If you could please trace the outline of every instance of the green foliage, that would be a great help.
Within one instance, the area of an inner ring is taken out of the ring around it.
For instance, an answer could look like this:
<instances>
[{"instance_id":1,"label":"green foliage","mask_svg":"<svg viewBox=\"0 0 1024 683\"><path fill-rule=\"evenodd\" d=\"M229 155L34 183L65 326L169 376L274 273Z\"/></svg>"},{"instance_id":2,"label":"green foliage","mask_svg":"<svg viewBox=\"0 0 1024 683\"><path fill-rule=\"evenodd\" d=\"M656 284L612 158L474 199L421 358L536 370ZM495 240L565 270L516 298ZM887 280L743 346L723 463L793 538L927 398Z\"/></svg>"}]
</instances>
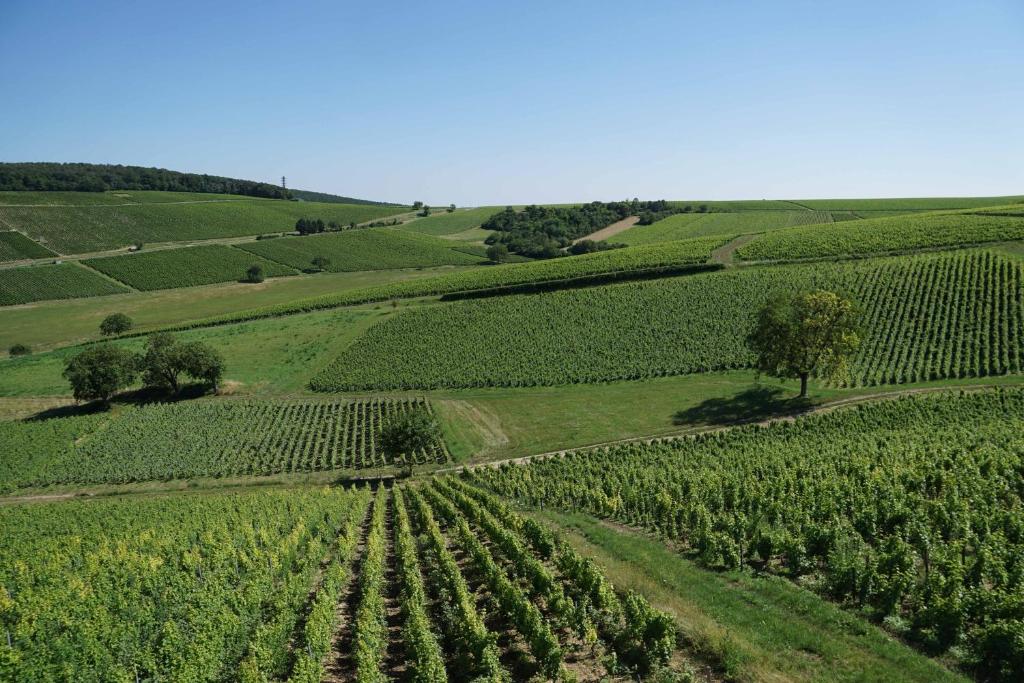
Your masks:
<instances>
[{"instance_id":1,"label":"green foliage","mask_svg":"<svg viewBox=\"0 0 1024 683\"><path fill-rule=\"evenodd\" d=\"M255 260L267 277L295 275L294 269L258 257L227 245L205 245L180 249L170 249L88 260L83 263L117 280L143 291L184 287L241 280Z\"/></svg>"},{"instance_id":2,"label":"green foliage","mask_svg":"<svg viewBox=\"0 0 1024 683\"><path fill-rule=\"evenodd\" d=\"M499 493L531 504L585 512L644 528L682 545L712 568L755 565L762 570L788 575L820 574L822 581L809 584L836 599L867 608L880 617L894 614L908 624L907 638L934 652L962 643L987 674L1009 681L1019 676L1020 560L1024 555L1019 477L1024 449L1024 390L901 398L763 427L752 426L671 442L631 445L581 452L519 466L476 470L473 477Z\"/></svg>"},{"instance_id":3,"label":"green foliage","mask_svg":"<svg viewBox=\"0 0 1024 683\"><path fill-rule=\"evenodd\" d=\"M435 417L425 409L418 408L393 415L383 425L378 439L381 451L388 460L394 462L405 461L410 475L417 455L428 450L436 443L442 441L441 429Z\"/></svg>"},{"instance_id":4,"label":"green foliage","mask_svg":"<svg viewBox=\"0 0 1024 683\"><path fill-rule=\"evenodd\" d=\"M961 212L949 214L906 215L848 222L833 226L817 226L793 228L769 233L741 247L737 253L741 258L749 260L781 260L870 255L938 247L952 247L999 241L1024 239L1024 217L984 215Z\"/></svg>"},{"instance_id":5,"label":"green foliage","mask_svg":"<svg viewBox=\"0 0 1024 683\"><path fill-rule=\"evenodd\" d=\"M67 360L63 374L70 384L75 399L88 401L95 400L106 402L116 393L131 385L137 373L138 360L135 354L119 346L108 344L102 344L90 347Z\"/></svg>"},{"instance_id":6,"label":"green foliage","mask_svg":"<svg viewBox=\"0 0 1024 683\"><path fill-rule=\"evenodd\" d=\"M262 283L265 279L263 268L261 264L257 263L250 266L246 272L245 281L254 284Z\"/></svg>"},{"instance_id":7,"label":"green foliage","mask_svg":"<svg viewBox=\"0 0 1024 683\"><path fill-rule=\"evenodd\" d=\"M813 374L825 378L836 378L846 371L850 357L860 346L859 315L853 303L831 292L816 291L777 299L771 302L760 312L754 329L747 338L756 357L755 365L759 371L778 377L789 378L798 377L801 381L801 397L806 396L808 377Z\"/></svg>"},{"instance_id":8,"label":"green foliage","mask_svg":"<svg viewBox=\"0 0 1024 683\"><path fill-rule=\"evenodd\" d=\"M301 238L295 237L248 243L239 246L247 251L298 269L306 269L314 257L323 257L330 260L325 269L335 272L421 267L444 265L468 265L478 263L479 259L453 250L453 243L440 239L392 229L360 229Z\"/></svg>"},{"instance_id":9,"label":"green foliage","mask_svg":"<svg viewBox=\"0 0 1024 683\"><path fill-rule=\"evenodd\" d=\"M502 244L494 244L487 247L486 252L486 257L492 262L498 264L506 262L509 257L509 251L506 245Z\"/></svg>"},{"instance_id":10,"label":"green foliage","mask_svg":"<svg viewBox=\"0 0 1024 683\"><path fill-rule=\"evenodd\" d=\"M261 401L232 399L149 404L138 408L119 410L99 431L92 415L54 418L41 422L0 422L0 443L25 444L6 455L0 475L0 490L54 484L87 483L123 483L139 481L270 474L379 467L397 464L378 447L381 425L395 415L410 410L427 409L423 399L377 399L362 401ZM415 463L444 462L450 457L442 440L416 453ZM105 347L91 347L88 354Z\"/></svg>"},{"instance_id":11,"label":"green foliage","mask_svg":"<svg viewBox=\"0 0 1024 683\"><path fill-rule=\"evenodd\" d=\"M330 259L323 256L316 256L311 259L311 264L316 270L321 271L327 270L330 265Z\"/></svg>"},{"instance_id":12,"label":"green foliage","mask_svg":"<svg viewBox=\"0 0 1024 683\"><path fill-rule=\"evenodd\" d=\"M128 292L127 288L74 263L66 263L55 265L30 266L0 269L0 306L23 304L37 301L109 295Z\"/></svg>"},{"instance_id":13,"label":"green foliage","mask_svg":"<svg viewBox=\"0 0 1024 683\"><path fill-rule=\"evenodd\" d=\"M385 525L385 515L387 504L386 489L380 488L377 493L363 562L359 578L359 603L353 620L353 659L355 664L356 680L371 683L386 683L389 679L381 669L387 645L386 616L384 603L386 546Z\"/></svg>"},{"instance_id":14,"label":"green foliage","mask_svg":"<svg viewBox=\"0 0 1024 683\"><path fill-rule=\"evenodd\" d=\"M56 255L52 251L33 241L16 231L0 231L0 262L27 259L47 258Z\"/></svg>"},{"instance_id":15,"label":"green foliage","mask_svg":"<svg viewBox=\"0 0 1024 683\"><path fill-rule=\"evenodd\" d=\"M8 352L10 356L24 356L32 354L32 349L28 345L20 343L16 343L10 347Z\"/></svg>"},{"instance_id":16,"label":"green foliage","mask_svg":"<svg viewBox=\"0 0 1024 683\"><path fill-rule=\"evenodd\" d=\"M186 374L193 379L201 381L215 389L224 372L224 362L222 356L215 350L203 343L198 341L183 343L167 332L157 332L149 337L145 351L138 363L139 368L143 373L143 381L144 385L177 393L180 387L180 374Z\"/></svg>"},{"instance_id":17,"label":"green foliage","mask_svg":"<svg viewBox=\"0 0 1024 683\"><path fill-rule=\"evenodd\" d=\"M1024 364L1024 309L1021 305L1024 271L1019 264L984 251L847 263L735 269L669 279L522 296L507 296L406 311L371 328L310 382L319 391L549 385L642 378L754 366L756 357L743 341L755 327L758 311L774 297L803 290L829 289L859 302L864 310L863 344L851 361L846 384L867 385L1020 372ZM973 296L961 295L970 286Z\"/></svg>"},{"instance_id":18,"label":"green foliage","mask_svg":"<svg viewBox=\"0 0 1024 683\"><path fill-rule=\"evenodd\" d=\"M370 496L335 488L228 494L185 495L10 506L0 508L0 624L11 636L10 646L0 633L0 656L17 656L20 672L63 680L133 681L137 679L188 681L282 678L288 667L288 644L322 560L334 549L344 554L349 547L334 541L340 532L352 534L353 524L363 518Z\"/></svg>"},{"instance_id":19,"label":"green foliage","mask_svg":"<svg viewBox=\"0 0 1024 683\"><path fill-rule=\"evenodd\" d=\"M130 330L133 326L133 322L130 317L123 313L114 313L107 316L102 320L99 328L102 335L107 336L112 336L122 334Z\"/></svg>"}]
</instances>

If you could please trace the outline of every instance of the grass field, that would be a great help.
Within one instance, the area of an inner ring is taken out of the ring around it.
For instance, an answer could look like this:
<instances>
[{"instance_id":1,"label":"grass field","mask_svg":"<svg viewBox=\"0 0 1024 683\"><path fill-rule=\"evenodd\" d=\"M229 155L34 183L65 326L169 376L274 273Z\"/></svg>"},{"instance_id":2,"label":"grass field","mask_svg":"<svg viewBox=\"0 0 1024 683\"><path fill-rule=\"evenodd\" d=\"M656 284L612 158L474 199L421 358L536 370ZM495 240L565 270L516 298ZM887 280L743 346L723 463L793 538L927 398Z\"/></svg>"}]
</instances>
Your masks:
<instances>
[{"instance_id":1,"label":"grass field","mask_svg":"<svg viewBox=\"0 0 1024 683\"><path fill-rule=\"evenodd\" d=\"M104 296L129 291L125 287L77 264L67 263L56 265L29 266L0 269L0 307L51 299L68 299L82 297Z\"/></svg>"},{"instance_id":2,"label":"grass field","mask_svg":"<svg viewBox=\"0 0 1024 683\"><path fill-rule=\"evenodd\" d=\"M357 223L406 212L408 208L239 198L231 201L187 200L183 203L151 201L123 206L114 206L98 204L86 206L58 206L0 207L0 224L16 229L59 253L72 254L124 247L135 242L165 242L241 236L293 230L296 221L301 217L333 221L346 225L353 221Z\"/></svg>"},{"instance_id":3,"label":"grass field","mask_svg":"<svg viewBox=\"0 0 1024 683\"><path fill-rule=\"evenodd\" d=\"M458 209L454 212L448 213L442 210L435 210L431 216L414 220L402 225L400 229L423 234L438 236L447 236L467 231L478 227L486 220L496 213L504 209L504 207L481 207L469 209Z\"/></svg>"},{"instance_id":4,"label":"grass field","mask_svg":"<svg viewBox=\"0 0 1024 683\"><path fill-rule=\"evenodd\" d=\"M168 249L127 255L85 260L86 265L141 291L187 287L224 282L238 282L243 280L249 267L253 265L260 265L266 278L295 275L296 271L280 264L226 245L205 245L180 249Z\"/></svg>"},{"instance_id":5,"label":"grass field","mask_svg":"<svg viewBox=\"0 0 1024 683\"><path fill-rule=\"evenodd\" d=\"M964 213L895 216L859 221L846 221L828 226L808 226L775 231L761 236L738 250L738 257L749 260L780 260L858 256L944 247L953 247L999 241L1024 239L1024 216L999 216Z\"/></svg>"},{"instance_id":6,"label":"grass field","mask_svg":"<svg viewBox=\"0 0 1024 683\"><path fill-rule=\"evenodd\" d=\"M29 239L17 231L0 231L0 262L27 259L45 258L56 254Z\"/></svg>"},{"instance_id":7,"label":"grass field","mask_svg":"<svg viewBox=\"0 0 1024 683\"><path fill-rule=\"evenodd\" d=\"M315 377L311 386L318 391L548 385L653 377L751 366L753 357L745 341L761 306L772 296L804 287L848 291L865 311L864 344L852 363L847 382L856 386L1020 372L1024 363L1024 312L1021 289L1024 278L1020 264L984 251L845 264L737 269L662 280L466 302L409 311L371 329L326 370ZM970 297L960 296L965 286L975 293Z\"/></svg>"},{"instance_id":8,"label":"grass field","mask_svg":"<svg viewBox=\"0 0 1024 683\"><path fill-rule=\"evenodd\" d=\"M480 263L480 257L455 250L452 243L429 236L392 229L362 229L328 234L257 241L238 245L241 249L300 270L312 269L311 260L319 255L331 260L326 269L332 272L396 269L448 265L472 265Z\"/></svg>"}]
</instances>

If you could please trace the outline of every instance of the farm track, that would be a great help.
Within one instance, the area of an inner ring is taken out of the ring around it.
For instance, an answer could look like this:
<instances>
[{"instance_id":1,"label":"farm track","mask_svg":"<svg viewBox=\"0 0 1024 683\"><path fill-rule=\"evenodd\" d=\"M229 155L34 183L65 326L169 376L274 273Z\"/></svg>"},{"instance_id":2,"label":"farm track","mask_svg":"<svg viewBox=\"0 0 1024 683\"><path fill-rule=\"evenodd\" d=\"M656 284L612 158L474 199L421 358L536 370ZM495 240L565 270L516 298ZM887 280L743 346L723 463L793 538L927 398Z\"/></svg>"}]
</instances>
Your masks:
<instances>
[{"instance_id":1,"label":"farm track","mask_svg":"<svg viewBox=\"0 0 1024 683\"><path fill-rule=\"evenodd\" d=\"M708 264L716 264L733 265L735 252L741 247L758 237L760 233L752 233L738 236L712 252L708 260Z\"/></svg>"},{"instance_id":2,"label":"farm track","mask_svg":"<svg viewBox=\"0 0 1024 683\"><path fill-rule=\"evenodd\" d=\"M400 601L401 586L398 581L398 575L395 548L395 535L397 531L394 502L390 495L385 518L386 537L384 602L385 606L387 644L382 669L391 681L404 681L408 679L410 671L403 635L403 622Z\"/></svg>"},{"instance_id":3,"label":"farm track","mask_svg":"<svg viewBox=\"0 0 1024 683\"><path fill-rule=\"evenodd\" d=\"M634 226L639 220L639 216L630 216L599 230L574 240L573 244L586 240L599 241L607 239L628 229Z\"/></svg>"}]
</instances>

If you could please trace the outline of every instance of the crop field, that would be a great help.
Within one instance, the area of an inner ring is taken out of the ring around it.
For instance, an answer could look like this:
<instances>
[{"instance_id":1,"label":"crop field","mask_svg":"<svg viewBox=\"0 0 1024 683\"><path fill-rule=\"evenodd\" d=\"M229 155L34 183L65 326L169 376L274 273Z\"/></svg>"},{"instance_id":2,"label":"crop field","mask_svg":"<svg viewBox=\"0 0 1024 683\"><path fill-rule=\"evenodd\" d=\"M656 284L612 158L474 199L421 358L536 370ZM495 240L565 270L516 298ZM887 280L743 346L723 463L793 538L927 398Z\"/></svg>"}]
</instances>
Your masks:
<instances>
[{"instance_id":1,"label":"crop field","mask_svg":"<svg viewBox=\"0 0 1024 683\"><path fill-rule=\"evenodd\" d=\"M404 312L371 328L310 384L318 391L548 385L645 378L752 366L753 357L745 341L761 306L775 295L804 288L828 288L848 293L865 311L863 347L853 361L846 384L864 385L1021 372L1024 361L1024 277L1020 263L985 251L840 264L747 268L652 281L465 302Z\"/></svg>"},{"instance_id":2,"label":"crop field","mask_svg":"<svg viewBox=\"0 0 1024 683\"><path fill-rule=\"evenodd\" d=\"M6 661L37 673L52 671L73 680L205 680L240 675L243 680L319 681L328 673L343 680L384 681L402 671L424 681L562 679L635 680L636 675L687 665L676 657L676 624L637 593L616 591L597 566L543 526L518 515L495 497L454 480L425 486L370 490L315 489L41 504L0 509L5 534L0 539L0 575L8 640Z\"/></svg>"},{"instance_id":3,"label":"crop field","mask_svg":"<svg viewBox=\"0 0 1024 683\"><path fill-rule=\"evenodd\" d=\"M18 422L0 422L0 441L11 446L11 455L5 457L0 489L76 483L124 483L138 481L270 474L382 467L395 464L376 448L376 437L387 418L415 408L431 410L423 399L371 399L363 401L277 401L233 400L152 404L110 416L87 415ZM441 463L450 459L444 443L437 443L430 450L410 455L416 464Z\"/></svg>"},{"instance_id":4,"label":"crop field","mask_svg":"<svg viewBox=\"0 0 1024 683\"><path fill-rule=\"evenodd\" d=\"M295 270L253 254L225 245L214 244L178 249L169 249L126 255L84 260L84 264L141 291L184 287L243 280L249 267L253 265L261 265L265 277L289 276L297 274Z\"/></svg>"},{"instance_id":5,"label":"crop field","mask_svg":"<svg viewBox=\"0 0 1024 683\"><path fill-rule=\"evenodd\" d=\"M82 253L123 247L136 242L166 242L252 235L293 230L297 220L302 217L337 222L343 225L362 222L406 212L407 208L258 199L211 201L207 200L179 203L148 202L123 206L60 206L0 207L0 223L20 231L51 249L62 254Z\"/></svg>"},{"instance_id":6,"label":"crop field","mask_svg":"<svg viewBox=\"0 0 1024 683\"><path fill-rule=\"evenodd\" d=\"M898 399L777 424L767 428L747 427L678 441L585 451L522 466L475 470L473 480L527 504L581 511L645 529L685 546L685 551L709 567L754 568L791 577L829 597L886 619L905 639L937 654L956 646L963 660L984 679L1015 680L1024 651L1024 642L1012 636L1020 626L1023 497L1019 478L1024 462L1024 392L1014 390Z\"/></svg>"},{"instance_id":7,"label":"crop field","mask_svg":"<svg viewBox=\"0 0 1024 683\"><path fill-rule=\"evenodd\" d=\"M0 231L0 262L27 259L45 258L56 255L53 252L38 244L16 231Z\"/></svg>"},{"instance_id":8,"label":"crop field","mask_svg":"<svg viewBox=\"0 0 1024 683\"><path fill-rule=\"evenodd\" d=\"M79 265L71 263L53 265L30 266L0 269L0 307L52 299L65 299L108 295L127 292L127 288Z\"/></svg>"},{"instance_id":9,"label":"crop field","mask_svg":"<svg viewBox=\"0 0 1024 683\"><path fill-rule=\"evenodd\" d=\"M979 208L1024 202L1024 196L997 196L995 197L941 198L902 198L880 199L823 199L801 200L794 202L800 206L814 210L835 211L853 211L859 213L863 211L897 211L901 212L930 211Z\"/></svg>"},{"instance_id":10,"label":"crop field","mask_svg":"<svg viewBox=\"0 0 1024 683\"><path fill-rule=\"evenodd\" d=\"M436 210L431 216L414 220L402 225L400 229L427 235L442 236L447 236L463 232L478 227L491 216L501 211L505 207L482 207L469 209L458 209L454 212L448 213L442 210Z\"/></svg>"},{"instance_id":11,"label":"crop field","mask_svg":"<svg viewBox=\"0 0 1024 683\"><path fill-rule=\"evenodd\" d=\"M101 192L41 191L0 191L0 206L84 206L187 202L238 201L259 201L259 199L249 196L209 193L139 190L116 190Z\"/></svg>"},{"instance_id":12,"label":"crop field","mask_svg":"<svg viewBox=\"0 0 1024 683\"><path fill-rule=\"evenodd\" d=\"M848 221L826 227L812 226L777 231L761 236L738 250L738 257L749 260L780 260L831 257L861 256L942 247L953 247L999 241L1024 239L1024 217L957 213L896 216L860 221Z\"/></svg>"},{"instance_id":13,"label":"crop field","mask_svg":"<svg viewBox=\"0 0 1024 683\"><path fill-rule=\"evenodd\" d=\"M339 272L425 267L445 265L471 265L479 263L481 259L477 256L455 251L452 243L433 237L392 229L361 229L335 233L257 241L238 245L244 250L297 269L310 269L312 259L320 255L329 259L328 271Z\"/></svg>"}]
</instances>

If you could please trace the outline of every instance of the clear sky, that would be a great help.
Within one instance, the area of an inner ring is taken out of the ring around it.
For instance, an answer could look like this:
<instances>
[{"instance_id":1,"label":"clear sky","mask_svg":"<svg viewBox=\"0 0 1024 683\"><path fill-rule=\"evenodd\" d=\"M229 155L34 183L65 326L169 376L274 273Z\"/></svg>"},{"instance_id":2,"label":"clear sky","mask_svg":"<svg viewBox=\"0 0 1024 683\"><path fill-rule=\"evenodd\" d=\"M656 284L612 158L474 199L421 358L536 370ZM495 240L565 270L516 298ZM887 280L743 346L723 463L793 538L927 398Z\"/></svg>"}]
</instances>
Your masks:
<instances>
[{"instance_id":1,"label":"clear sky","mask_svg":"<svg viewBox=\"0 0 1024 683\"><path fill-rule=\"evenodd\" d=\"M0 0L0 161L79 161L144 165L276 182L284 174L291 186L375 199L468 205L646 198L693 199L1024 194L1024 3L1019 0L660 2L549 1L369 2L164 2Z\"/></svg>"}]
</instances>

